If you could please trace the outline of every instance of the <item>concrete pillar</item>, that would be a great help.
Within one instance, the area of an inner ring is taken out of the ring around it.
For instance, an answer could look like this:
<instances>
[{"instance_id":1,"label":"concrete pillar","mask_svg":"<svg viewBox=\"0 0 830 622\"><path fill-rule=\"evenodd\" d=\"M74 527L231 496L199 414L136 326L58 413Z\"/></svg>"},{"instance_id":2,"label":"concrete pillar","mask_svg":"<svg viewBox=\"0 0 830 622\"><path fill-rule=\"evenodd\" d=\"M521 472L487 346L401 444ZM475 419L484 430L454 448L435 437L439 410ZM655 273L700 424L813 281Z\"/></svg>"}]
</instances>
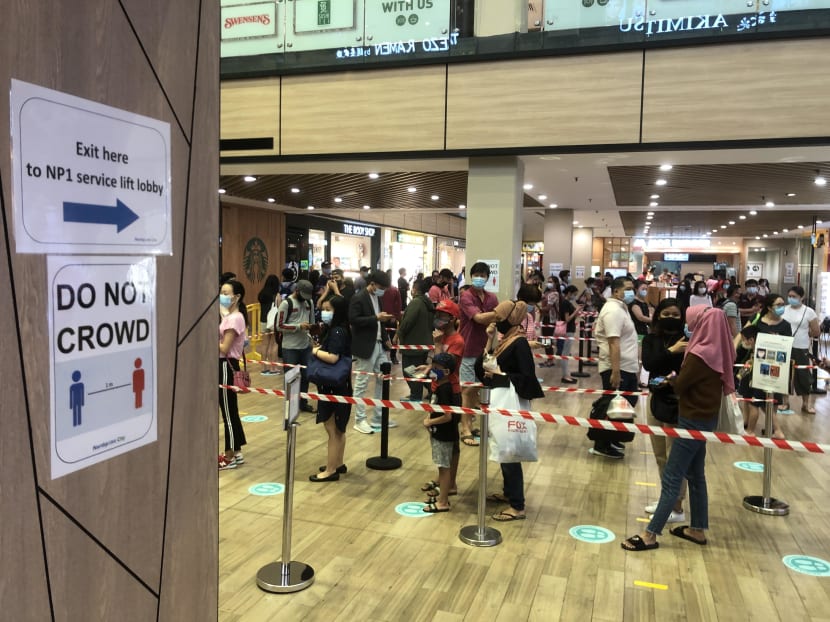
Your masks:
<instances>
[{"instance_id":1,"label":"concrete pillar","mask_svg":"<svg viewBox=\"0 0 830 622\"><path fill-rule=\"evenodd\" d=\"M582 229L573 229L572 236L571 267L570 265L571 275L570 282L581 289L583 280L591 276L593 237L593 228L584 228ZM584 275L580 275L580 268L584 269Z\"/></svg>"},{"instance_id":2,"label":"concrete pillar","mask_svg":"<svg viewBox=\"0 0 830 622\"><path fill-rule=\"evenodd\" d=\"M543 273L547 276L551 273L550 264L562 264L563 269L573 270L571 265L573 229L573 209L547 209L544 215L544 264L541 268ZM558 269L554 275L558 276Z\"/></svg>"},{"instance_id":3,"label":"concrete pillar","mask_svg":"<svg viewBox=\"0 0 830 622\"><path fill-rule=\"evenodd\" d=\"M518 32L527 32L527 24L528 10L526 0L475 0L475 35L481 37Z\"/></svg>"},{"instance_id":4,"label":"concrete pillar","mask_svg":"<svg viewBox=\"0 0 830 622\"><path fill-rule=\"evenodd\" d=\"M468 179L467 203L466 252L467 276L474 262L481 260L499 260L498 297L500 301L514 298L520 282L521 257L522 216L524 165L517 157L494 157L490 158L471 158Z\"/></svg>"}]
</instances>

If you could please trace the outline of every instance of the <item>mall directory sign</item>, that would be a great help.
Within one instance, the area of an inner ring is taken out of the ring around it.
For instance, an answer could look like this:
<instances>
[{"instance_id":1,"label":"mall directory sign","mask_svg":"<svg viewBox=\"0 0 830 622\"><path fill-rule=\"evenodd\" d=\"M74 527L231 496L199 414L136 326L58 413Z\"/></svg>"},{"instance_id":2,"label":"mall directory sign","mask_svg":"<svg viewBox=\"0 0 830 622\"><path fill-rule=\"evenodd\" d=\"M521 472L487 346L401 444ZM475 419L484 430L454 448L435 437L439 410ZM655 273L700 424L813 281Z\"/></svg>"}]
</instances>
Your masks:
<instances>
[{"instance_id":1,"label":"mall directory sign","mask_svg":"<svg viewBox=\"0 0 830 622\"><path fill-rule=\"evenodd\" d=\"M104 254L172 254L170 127L168 123L54 90L12 79L10 101L12 149L12 190L16 250L20 253Z\"/></svg>"}]
</instances>

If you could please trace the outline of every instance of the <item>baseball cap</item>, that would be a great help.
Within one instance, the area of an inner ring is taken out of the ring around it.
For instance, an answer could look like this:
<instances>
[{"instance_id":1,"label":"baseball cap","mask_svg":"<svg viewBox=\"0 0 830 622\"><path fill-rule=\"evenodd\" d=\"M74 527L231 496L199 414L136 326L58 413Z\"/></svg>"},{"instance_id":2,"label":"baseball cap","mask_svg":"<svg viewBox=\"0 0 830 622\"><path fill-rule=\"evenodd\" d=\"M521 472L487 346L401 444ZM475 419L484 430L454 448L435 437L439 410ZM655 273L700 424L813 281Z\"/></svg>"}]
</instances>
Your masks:
<instances>
[{"instance_id":1,"label":"baseball cap","mask_svg":"<svg viewBox=\"0 0 830 622\"><path fill-rule=\"evenodd\" d=\"M331 262L329 261L323 261L321 265L321 268L330 268L331 266Z\"/></svg>"},{"instance_id":2,"label":"baseball cap","mask_svg":"<svg viewBox=\"0 0 830 622\"><path fill-rule=\"evenodd\" d=\"M296 285L296 290L299 294L302 299L307 300L311 300L313 292L313 287L311 283L307 280L299 280Z\"/></svg>"},{"instance_id":3,"label":"baseball cap","mask_svg":"<svg viewBox=\"0 0 830 622\"><path fill-rule=\"evenodd\" d=\"M455 371L456 365L455 357L450 354L445 352L441 352L434 355L432 361L434 365L439 365L447 369L451 373Z\"/></svg>"},{"instance_id":4,"label":"baseball cap","mask_svg":"<svg viewBox=\"0 0 830 622\"><path fill-rule=\"evenodd\" d=\"M435 308L435 312L443 312L448 314L452 316L453 318L458 319L460 318L460 310L457 304L450 300L441 300Z\"/></svg>"}]
</instances>

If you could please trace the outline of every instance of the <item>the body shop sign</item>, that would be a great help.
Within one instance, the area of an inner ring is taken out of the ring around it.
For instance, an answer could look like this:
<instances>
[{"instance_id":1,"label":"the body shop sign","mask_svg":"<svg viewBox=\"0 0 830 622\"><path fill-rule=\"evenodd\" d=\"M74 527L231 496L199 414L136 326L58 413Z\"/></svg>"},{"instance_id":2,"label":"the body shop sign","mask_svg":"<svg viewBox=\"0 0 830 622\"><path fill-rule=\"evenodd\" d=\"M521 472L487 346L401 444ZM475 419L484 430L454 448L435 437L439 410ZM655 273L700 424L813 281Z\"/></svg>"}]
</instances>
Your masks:
<instances>
[{"instance_id":1,"label":"the body shop sign","mask_svg":"<svg viewBox=\"0 0 830 622\"><path fill-rule=\"evenodd\" d=\"M221 39L225 40L273 36L277 34L276 2L264 2L260 3L221 7Z\"/></svg>"}]
</instances>

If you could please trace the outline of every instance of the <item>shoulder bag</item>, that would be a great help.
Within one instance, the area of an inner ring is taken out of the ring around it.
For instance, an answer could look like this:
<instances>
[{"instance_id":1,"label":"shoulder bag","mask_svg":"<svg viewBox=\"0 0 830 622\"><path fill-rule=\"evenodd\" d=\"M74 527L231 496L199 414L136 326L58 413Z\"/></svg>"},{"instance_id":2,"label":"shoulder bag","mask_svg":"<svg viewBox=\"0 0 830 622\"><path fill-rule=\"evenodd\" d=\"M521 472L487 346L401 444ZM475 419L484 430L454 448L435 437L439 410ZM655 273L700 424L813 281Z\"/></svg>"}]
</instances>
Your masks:
<instances>
[{"instance_id":1,"label":"shoulder bag","mask_svg":"<svg viewBox=\"0 0 830 622\"><path fill-rule=\"evenodd\" d=\"M233 385L239 388L249 388L251 384L250 374L247 370L247 362L244 351L243 354L242 365L239 370L234 370L233 375Z\"/></svg>"}]
</instances>

